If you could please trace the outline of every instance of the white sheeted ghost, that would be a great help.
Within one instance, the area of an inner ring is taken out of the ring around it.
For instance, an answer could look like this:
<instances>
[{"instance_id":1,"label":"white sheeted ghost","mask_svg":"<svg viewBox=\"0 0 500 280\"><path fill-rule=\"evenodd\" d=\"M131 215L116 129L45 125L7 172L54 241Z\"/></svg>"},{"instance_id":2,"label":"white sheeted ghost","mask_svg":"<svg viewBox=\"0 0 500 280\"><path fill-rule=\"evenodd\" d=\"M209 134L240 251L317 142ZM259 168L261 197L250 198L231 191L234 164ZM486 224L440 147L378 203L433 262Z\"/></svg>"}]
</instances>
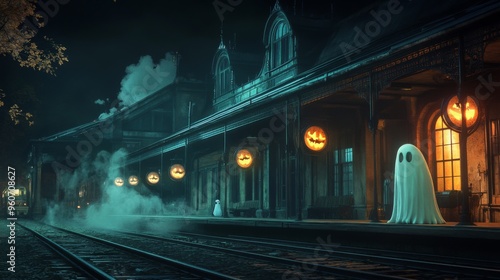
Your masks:
<instances>
[{"instance_id":1,"label":"white sheeted ghost","mask_svg":"<svg viewBox=\"0 0 500 280\"><path fill-rule=\"evenodd\" d=\"M216 203L213 211L213 216L217 217L221 217L222 215L221 205L220 204L220 200L216 200L215 203Z\"/></svg>"},{"instance_id":2,"label":"white sheeted ghost","mask_svg":"<svg viewBox=\"0 0 500 280\"><path fill-rule=\"evenodd\" d=\"M394 206L392 215L388 223L423 224L441 224L446 222L441 215L436 200L433 183L427 164L422 154L418 148L411 144L404 144L398 150L395 164L394 187Z\"/></svg>"}]
</instances>

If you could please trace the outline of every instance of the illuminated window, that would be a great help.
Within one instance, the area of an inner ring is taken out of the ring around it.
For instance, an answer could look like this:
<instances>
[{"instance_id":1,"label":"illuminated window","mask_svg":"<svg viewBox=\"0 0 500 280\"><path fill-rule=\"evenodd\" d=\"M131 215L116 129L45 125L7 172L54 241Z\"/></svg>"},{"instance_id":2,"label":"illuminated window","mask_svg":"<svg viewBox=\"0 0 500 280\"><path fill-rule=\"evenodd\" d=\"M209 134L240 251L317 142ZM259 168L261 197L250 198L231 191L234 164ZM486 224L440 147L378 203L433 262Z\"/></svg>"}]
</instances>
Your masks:
<instances>
[{"instance_id":1,"label":"illuminated window","mask_svg":"<svg viewBox=\"0 0 500 280\"><path fill-rule=\"evenodd\" d=\"M460 175L460 158L459 135L457 132L451 130L443 121L442 117L439 117L436 121L435 127L436 159L437 191L461 190Z\"/></svg>"},{"instance_id":2,"label":"illuminated window","mask_svg":"<svg viewBox=\"0 0 500 280\"><path fill-rule=\"evenodd\" d=\"M335 195L339 196L342 195L348 195L353 193L353 148L345 148L345 149L334 150L334 185Z\"/></svg>"},{"instance_id":3,"label":"illuminated window","mask_svg":"<svg viewBox=\"0 0 500 280\"><path fill-rule=\"evenodd\" d=\"M291 49L292 45L291 34L289 26L285 22L281 21L275 27L273 35L271 49L272 47L271 54L272 59L271 68L276 68L280 66L292 58L292 53Z\"/></svg>"}]
</instances>

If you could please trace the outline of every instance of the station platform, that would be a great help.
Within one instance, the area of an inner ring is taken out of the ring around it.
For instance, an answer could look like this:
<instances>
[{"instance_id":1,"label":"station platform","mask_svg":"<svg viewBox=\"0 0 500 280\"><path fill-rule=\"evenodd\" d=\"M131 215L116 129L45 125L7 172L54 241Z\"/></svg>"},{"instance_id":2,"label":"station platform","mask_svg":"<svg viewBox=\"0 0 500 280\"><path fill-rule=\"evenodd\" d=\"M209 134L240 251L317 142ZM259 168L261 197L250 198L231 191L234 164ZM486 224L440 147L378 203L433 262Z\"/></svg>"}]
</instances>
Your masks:
<instances>
[{"instance_id":1,"label":"station platform","mask_svg":"<svg viewBox=\"0 0 500 280\"><path fill-rule=\"evenodd\" d=\"M369 220L339 220L317 219L305 219L300 221L288 219L254 218L229 218L205 216L158 216L139 216L146 219L170 220L187 227L196 225L203 226L219 226L242 227L258 229L272 228L314 230L329 231L359 231L377 233L409 234L416 235L457 237L468 238L477 238L495 240L500 240L500 223L484 223L476 222L471 225L461 225L457 222L448 222L444 224L399 224L389 223L385 220L380 220L380 222L373 222Z\"/></svg>"},{"instance_id":2,"label":"station platform","mask_svg":"<svg viewBox=\"0 0 500 280\"><path fill-rule=\"evenodd\" d=\"M88 220L89 217L81 217L87 221L75 219L90 226L105 227L130 231L167 233L181 231L221 236L233 236L253 238L265 238L312 243L321 246L328 243L338 249L355 247L357 248L394 251L449 256L468 259L472 258L490 262L495 260L500 263L500 223L484 223L476 222L472 225L460 225L456 222L448 222L444 224L388 224L386 220L375 222L368 220L345 220L305 219L300 221L289 219L261 218L230 218L206 216L162 215L114 215L103 217L94 217L96 221Z\"/></svg>"},{"instance_id":3,"label":"station platform","mask_svg":"<svg viewBox=\"0 0 500 280\"><path fill-rule=\"evenodd\" d=\"M500 259L500 223L474 223L474 225L460 225L456 222L449 222L445 224L389 224L384 220L377 222L366 220L338 220L306 219L302 221L264 218L235 218L188 216L133 216L141 220L141 224L148 225L154 224L156 228L168 229L217 235L223 235L246 236L254 238L270 238L313 243L329 242L339 247L343 246L404 251L415 253L441 254L451 256L483 259L487 260L492 258Z\"/></svg>"}]
</instances>

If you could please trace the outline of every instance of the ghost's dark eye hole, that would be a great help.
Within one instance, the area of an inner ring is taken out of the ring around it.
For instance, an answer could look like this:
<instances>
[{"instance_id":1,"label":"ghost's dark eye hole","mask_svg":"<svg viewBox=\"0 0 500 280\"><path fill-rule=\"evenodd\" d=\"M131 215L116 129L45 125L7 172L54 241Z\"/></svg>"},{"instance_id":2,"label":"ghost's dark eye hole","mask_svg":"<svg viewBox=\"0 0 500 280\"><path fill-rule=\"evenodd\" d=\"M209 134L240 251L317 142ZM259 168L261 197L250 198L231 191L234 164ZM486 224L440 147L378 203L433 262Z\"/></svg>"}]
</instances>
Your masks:
<instances>
[{"instance_id":1,"label":"ghost's dark eye hole","mask_svg":"<svg viewBox=\"0 0 500 280\"><path fill-rule=\"evenodd\" d=\"M399 155L399 162L401 163L403 160L403 155L401 152Z\"/></svg>"},{"instance_id":2,"label":"ghost's dark eye hole","mask_svg":"<svg viewBox=\"0 0 500 280\"><path fill-rule=\"evenodd\" d=\"M412 158L412 153L411 152L407 152L406 155L406 160L409 162L411 162Z\"/></svg>"}]
</instances>

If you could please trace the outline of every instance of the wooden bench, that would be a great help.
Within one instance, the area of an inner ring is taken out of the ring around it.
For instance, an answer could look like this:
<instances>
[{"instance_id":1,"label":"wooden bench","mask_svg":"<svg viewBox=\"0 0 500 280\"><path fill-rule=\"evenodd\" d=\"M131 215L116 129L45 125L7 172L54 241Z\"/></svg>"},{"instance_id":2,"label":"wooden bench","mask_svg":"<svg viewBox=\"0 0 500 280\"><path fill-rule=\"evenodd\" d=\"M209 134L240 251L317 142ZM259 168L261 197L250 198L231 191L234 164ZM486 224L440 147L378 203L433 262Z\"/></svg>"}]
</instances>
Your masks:
<instances>
[{"instance_id":1,"label":"wooden bench","mask_svg":"<svg viewBox=\"0 0 500 280\"><path fill-rule=\"evenodd\" d=\"M440 208L456 208L456 207L461 205L462 201L462 192L460 191L453 190L451 191L437 192L436 195L436 200L439 207Z\"/></svg>"},{"instance_id":2,"label":"wooden bench","mask_svg":"<svg viewBox=\"0 0 500 280\"><path fill-rule=\"evenodd\" d=\"M438 206L440 210L441 214L446 221L460 221L460 216L463 197L462 192L455 190L439 192L435 193Z\"/></svg>"},{"instance_id":3,"label":"wooden bench","mask_svg":"<svg viewBox=\"0 0 500 280\"><path fill-rule=\"evenodd\" d=\"M353 211L354 199L352 195L344 195L342 196L321 196L316 198L313 205L307 208L307 218L335 219L353 219Z\"/></svg>"},{"instance_id":4,"label":"wooden bench","mask_svg":"<svg viewBox=\"0 0 500 280\"><path fill-rule=\"evenodd\" d=\"M258 200L249 200L251 201L246 201L233 203L233 207L229 209L229 213L236 217L255 217L256 210L260 208L260 204Z\"/></svg>"}]
</instances>

